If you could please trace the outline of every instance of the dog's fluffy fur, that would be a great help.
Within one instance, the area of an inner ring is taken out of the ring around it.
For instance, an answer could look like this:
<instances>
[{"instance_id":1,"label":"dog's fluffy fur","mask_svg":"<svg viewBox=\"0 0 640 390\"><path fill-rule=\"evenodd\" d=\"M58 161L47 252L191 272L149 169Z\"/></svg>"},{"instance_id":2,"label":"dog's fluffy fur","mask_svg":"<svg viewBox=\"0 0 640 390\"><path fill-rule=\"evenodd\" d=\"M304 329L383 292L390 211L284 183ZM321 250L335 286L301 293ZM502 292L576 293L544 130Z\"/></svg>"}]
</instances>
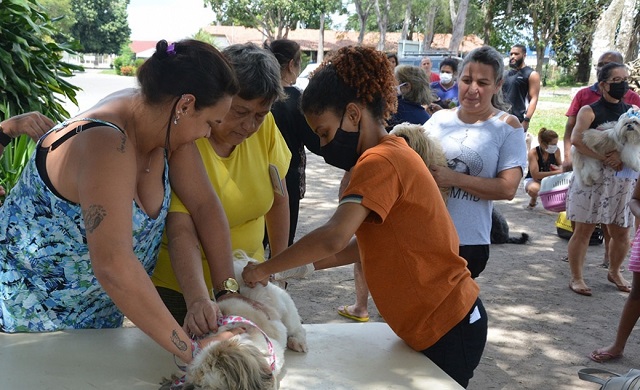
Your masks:
<instances>
[{"instance_id":1,"label":"dog's fluffy fur","mask_svg":"<svg viewBox=\"0 0 640 390\"><path fill-rule=\"evenodd\" d=\"M268 362L269 355L266 341L261 331L245 324L239 324L221 327L218 332L239 326L248 330L225 341L214 342L204 347L187 368L187 380L197 388L217 390L230 389L240 389L253 390L278 388L278 377L284 364L284 351L286 347L299 352L307 352L306 334L296 307L293 301L286 291L271 283L266 286L259 284L254 288L247 287L242 281L242 270L252 260L243 252L235 252L234 268L236 279L240 286L240 295L258 302L264 306L264 311L239 298L232 297L222 300L218 303L223 315L235 315L243 317L255 323L271 340L276 357L276 366L273 372Z\"/></svg>"},{"instance_id":2,"label":"dog's fluffy fur","mask_svg":"<svg viewBox=\"0 0 640 390\"><path fill-rule=\"evenodd\" d=\"M410 147L420 155L427 167L438 166L447 167L447 161L442 147L438 139L428 134L422 125L416 125L405 122L394 127L390 133L391 134L404 138ZM446 203L451 188L440 187L441 194Z\"/></svg>"},{"instance_id":3,"label":"dog's fluffy fur","mask_svg":"<svg viewBox=\"0 0 640 390\"><path fill-rule=\"evenodd\" d=\"M603 154L616 150L620 153L620 159L627 167L640 172L640 113L632 108L625 113L621 115L617 122L609 122L602 125L597 129L589 129L584 132L583 137L583 143L593 151ZM571 149L574 171L581 182L589 186L601 178L603 168L602 164L599 160L583 155L573 145Z\"/></svg>"}]
</instances>

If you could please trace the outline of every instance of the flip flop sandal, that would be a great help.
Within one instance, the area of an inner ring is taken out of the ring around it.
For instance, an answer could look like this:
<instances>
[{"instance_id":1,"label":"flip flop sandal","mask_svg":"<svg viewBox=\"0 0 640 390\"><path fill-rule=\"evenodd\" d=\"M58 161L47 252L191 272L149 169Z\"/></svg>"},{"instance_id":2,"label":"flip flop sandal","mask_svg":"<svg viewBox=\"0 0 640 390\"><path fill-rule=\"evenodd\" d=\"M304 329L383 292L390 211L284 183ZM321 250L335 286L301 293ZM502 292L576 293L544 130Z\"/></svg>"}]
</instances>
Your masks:
<instances>
[{"instance_id":1,"label":"flip flop sandal","mask_svg":"<svg viewBox=\"0 0 640 390\"><path fill-rule=\"evenodd\" d=\"M615 355L605 351L595 350L589 356L590 359L596 362L601 363L606 362L611 360L615 360L620 358L624 355L620 354Z\"/></svg>"},{"instance_id":2,"label":"flip flop sandal","mask_svg":"<svg viewBox=\"0 0 640 390\"><path fill-rule=\"evenodd\" d=\"M364 317L360 317L353 314L349 313L348 309L349 305L343 305L345 306L340 306L337 311L339 315L344 316L342 317L348 318L355 321L362 322L366 322L370 321L368 316Z\"/></svg>"}]
</instances>

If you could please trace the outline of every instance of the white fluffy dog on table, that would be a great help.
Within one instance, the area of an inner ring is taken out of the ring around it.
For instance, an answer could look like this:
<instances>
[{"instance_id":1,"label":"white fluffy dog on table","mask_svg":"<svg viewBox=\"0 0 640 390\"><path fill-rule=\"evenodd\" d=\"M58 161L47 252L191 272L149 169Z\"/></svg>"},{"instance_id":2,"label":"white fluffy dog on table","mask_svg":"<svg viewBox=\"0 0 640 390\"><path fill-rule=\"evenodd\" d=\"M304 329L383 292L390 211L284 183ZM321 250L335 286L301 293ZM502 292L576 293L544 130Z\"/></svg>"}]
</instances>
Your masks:
<instances>
[{"instance_id":1,"label":"white fluffy dog on table","mask_svg":"<svg viewBox=\"0 0 640 390\"><path fill-rule=\"evenodd\" d=\"M631 108L626 113L622 114L617 122L610 122L602 124L598 129L589 129L584 132L583 137L583 143L593 151L604 154L613 151L618 151L620 154L620 158L626 167L636 171L640 171L640 112ZM589 186L594 184L602 175L602 164L599 160L583 155L572 145L571 150L573 161L574 172L582 183Z\"/></svg>"},{"instance_id":2,"label":"white fluffy dog on table","mask_svg":"<svg viewBox=\"0 0 640 390\"><path fill-rule=\"evenodd\" d=\"M222 324L219 328L218 333L238 326L247 330L227 340L213 342L205 347L201 351L187 367L187 382L184 388L225 390L234 389L253 390L278 388L278 378L284 363L284 352L286 347L299 352L307 352L306 334L297 309L292 299L285 290L271 283L266 286L259 284L252 289L243 284L241 273L244 268L252 260L243 252L235 252L234 269L240 288L241 295L262 304L263 308L259 309L242 299L230 297L218 303L223 315Z\"/></svg>"}]
</instances>

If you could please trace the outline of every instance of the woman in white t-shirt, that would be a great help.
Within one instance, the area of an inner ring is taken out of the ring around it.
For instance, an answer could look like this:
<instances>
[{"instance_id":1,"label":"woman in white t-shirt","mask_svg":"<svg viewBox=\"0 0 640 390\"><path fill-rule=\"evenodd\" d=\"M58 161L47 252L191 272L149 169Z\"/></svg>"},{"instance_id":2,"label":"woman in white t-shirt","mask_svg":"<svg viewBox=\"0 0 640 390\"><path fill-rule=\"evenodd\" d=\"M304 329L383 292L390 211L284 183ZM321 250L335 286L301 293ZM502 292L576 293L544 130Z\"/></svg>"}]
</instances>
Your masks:
<instances>
[{"instance_id":1,"label":"woman in white t-shirt","mask_svg":"<svg viewBox=\"0 0 640 390\"><path fill-rule=\"evenodd\" d=\"M437 111L424 126L429 133L440 139L450 168L431 167L432 174L440 187L451 187L447 205L460 239L460 255L467 260L473 278L477 277L484 269L489 258L492 200L513 199L523 174L526 161L526 149L523 129L516 117L505 112L501 89L504 67L501 55L493 47L485 46L468 53L463 62L458 84L460 106L454 109Z\"/></svg>"}]
</instances>

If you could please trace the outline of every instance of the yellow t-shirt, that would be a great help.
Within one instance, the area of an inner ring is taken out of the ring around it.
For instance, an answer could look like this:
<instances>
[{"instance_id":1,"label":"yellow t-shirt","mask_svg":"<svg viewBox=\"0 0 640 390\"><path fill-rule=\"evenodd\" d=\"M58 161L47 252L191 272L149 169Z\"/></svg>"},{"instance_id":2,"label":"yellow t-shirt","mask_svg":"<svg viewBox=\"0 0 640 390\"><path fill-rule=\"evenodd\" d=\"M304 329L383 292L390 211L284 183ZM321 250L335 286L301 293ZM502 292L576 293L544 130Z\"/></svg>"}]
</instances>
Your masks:
<instances>
[{"instance_id":1,"label":"yellow t-shirt","mask_svg":"<svg viewBox=\"0 0 640 390\"><path fill-rule=\"evenodd\" d=\"M269 165L273 164L277 169L281 179L284 179L290 163L291 155L285 141L275 123L273 116L269 112L258 131L236 147L228 157L221 157L216 154L208 139L198 139L196 143L210 180L220 199L229 223L232 249L240 249L259 261L264 261L263 239L265 230L264 216L272 208L274 193L269 172ZM156 267L152 276L152 281L156 286L181 291L171 265L167 245L166 234L163 239ZM173 193L169 212L189 213L178 197ZM212 287L209 269L205 255L201 252L203 268L207 285L210 291Z\"/></svg>"}]
</instances>

